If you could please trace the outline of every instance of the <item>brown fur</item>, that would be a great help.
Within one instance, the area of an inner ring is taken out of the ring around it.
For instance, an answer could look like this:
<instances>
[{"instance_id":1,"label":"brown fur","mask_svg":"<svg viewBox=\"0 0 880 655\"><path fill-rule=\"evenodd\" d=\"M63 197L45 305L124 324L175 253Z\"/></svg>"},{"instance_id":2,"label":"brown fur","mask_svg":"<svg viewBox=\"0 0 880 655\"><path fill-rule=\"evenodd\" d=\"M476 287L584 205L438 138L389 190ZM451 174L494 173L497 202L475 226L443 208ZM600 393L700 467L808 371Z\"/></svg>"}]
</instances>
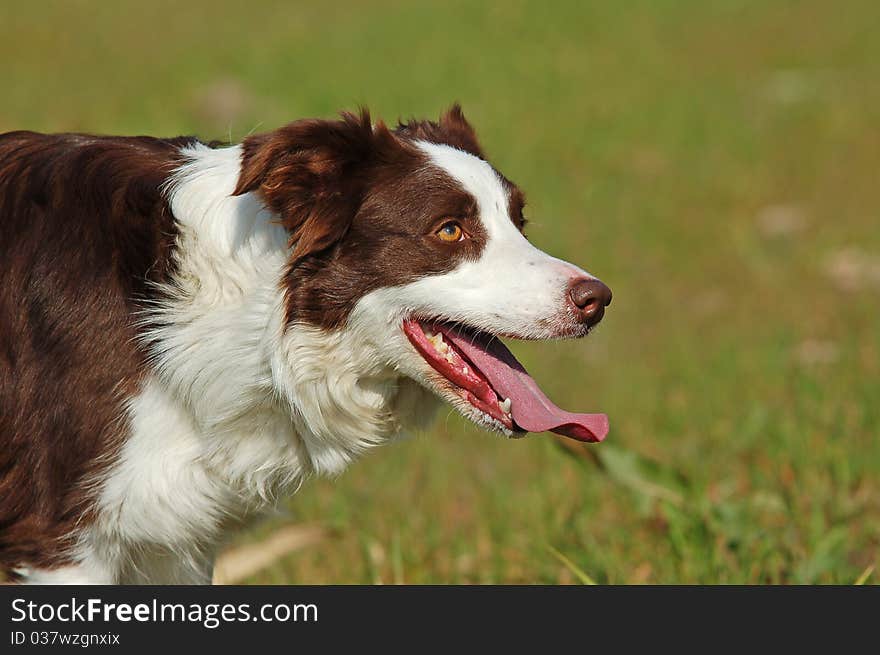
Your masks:
<instances>
[{"instance_id":1,"label":"brown fur","mask_svg":"<svg viewBox=\"0 0 880 655\"><path fill-rule=\"evenodd\" d=\"M123 400L135 391L145 358L133 343L132 316L139 300L154 295L150 283L167 279L171 269L170 246L175 237L175 225L158 188L176 163L177 149L189 140L161 140L149 138L103 138L72 134L52 136L20 132L0 136L0 400L0 569L9 573L19 562L46 569L67 562L73 526L87 522L94 494L82 483L111 462L125 428L121 420Z\"/></svg>"},{"instance_id":2,"label":"brown fur","mask_svg":"<svg viewBox=\"0 0 880 655\"><path fill-rule=\"evenodd\" d=\"M405 138L413 140L423 140L431 143L449 145L484 159L485 157L474 130L463 114L461 107L455 103L448 111L441 116L439 122L413 119L406 123L399 123L396 133Z\"/></svg>"}]
</instances>

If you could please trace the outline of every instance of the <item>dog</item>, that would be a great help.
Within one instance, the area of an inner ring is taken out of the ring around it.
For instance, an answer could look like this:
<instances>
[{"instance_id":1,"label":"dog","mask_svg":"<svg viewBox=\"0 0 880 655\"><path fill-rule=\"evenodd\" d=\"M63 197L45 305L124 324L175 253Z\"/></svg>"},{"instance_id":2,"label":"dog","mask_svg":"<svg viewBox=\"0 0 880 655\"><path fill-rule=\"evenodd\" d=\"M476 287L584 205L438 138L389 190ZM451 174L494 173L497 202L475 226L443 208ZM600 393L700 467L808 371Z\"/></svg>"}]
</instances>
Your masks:
<instances>
[{"instance_id":1,"label":"dog","mask_svg":"<svg viewBox=\"0 0 880 655\"><path fill-rule=\"evenodd\" d=\"M367 450L423 427L444 400L476 424L509 437L550 430L583 441L602 441L609 429L606 415L563 412L551 402L498 338L534 340L584 337L602 318L612 295L608 287L588 272L536 249L524 236L524 193L488 163L472 127L456 104L436 121L413 120L390 127L363 110L332 120L301 120L230 146L184 137L169 139L13 132L0 135L0 565L9 579L27 583L166 584L211 583L215 551L232 530L295 490L310 475L336 475Z\"/></svg>"}]
</instances>

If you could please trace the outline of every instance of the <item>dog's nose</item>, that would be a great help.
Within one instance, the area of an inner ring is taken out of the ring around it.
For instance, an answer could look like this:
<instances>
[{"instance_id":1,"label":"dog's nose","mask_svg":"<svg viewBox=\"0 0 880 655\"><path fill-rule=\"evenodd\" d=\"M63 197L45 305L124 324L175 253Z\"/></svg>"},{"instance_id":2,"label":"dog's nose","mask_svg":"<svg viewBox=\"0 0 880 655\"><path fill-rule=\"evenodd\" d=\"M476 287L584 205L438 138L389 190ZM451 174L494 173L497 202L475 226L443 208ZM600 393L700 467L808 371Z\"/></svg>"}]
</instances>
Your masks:
<instances>
[{"instance_id":1,"label":"dog's nose","mask_svg":"<svg viewBox=\"0 0 880 655\"><path fill-rule=\"evenodd\" d=\"M612 293L609 287L599 280L594 278L583 278L572 281L569 290L569 297L579 313L581 321L591 326L595 325L603 318L606 306L610 305L612 298Z\"/></svg>"}]
</instances>

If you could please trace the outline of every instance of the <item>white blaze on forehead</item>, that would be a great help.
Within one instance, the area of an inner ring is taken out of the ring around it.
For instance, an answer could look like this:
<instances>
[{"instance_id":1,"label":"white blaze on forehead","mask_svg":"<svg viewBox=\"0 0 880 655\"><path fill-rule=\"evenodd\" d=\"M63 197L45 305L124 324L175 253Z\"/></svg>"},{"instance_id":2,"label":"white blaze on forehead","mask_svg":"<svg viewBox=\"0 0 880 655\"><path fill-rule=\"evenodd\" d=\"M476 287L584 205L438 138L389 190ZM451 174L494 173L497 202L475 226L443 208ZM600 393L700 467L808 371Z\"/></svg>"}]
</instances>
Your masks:
<instances>
[{"instance_id":1,"label":"white blaze on forehead","mask_svg":"<svg viewBox=\"0 0 880 655\"><path fill-rule=\"evenodd\" d=\"M471 154L446 145L418 142L421 148L435 165L442 169L462 186L477 202L480 219L488 233L488 243L482 259L491 260L500 265L516 264L520 266L540 267L543 272L553 269L562 276L573 277L594 277L573 264L559 260L534 247L522 234L513 222L509 208L509 193L500 176L489 163Z\"/></svg>"},{"instance_id":2,"label":"white blaze on forehead","mask_svg":"<svg viewBox=\"0 0 880 655\"><path fill-rule=\"evenodd\" d=\"M420 146L435 165L441 168L461 185L463 189L474 197L477 202L480 219L488 233L488 243L483 259L503 267L512 265L538 267L541 272L553 270L559 275L570 278L593 276L573 264L557 259L534 247L522 234L514 223L510 214L509 193L500 176L489 163L471 154L449 146L420 142Z\"/></svg>"},{"instance_id":3,"label":"white blaze on forehead","mask_svg":"<svg viewBox=\"0 0 880 655\"><path fill-rule=\"evenodd\" d=\"M471 154L446 145L441 145L424 142L419 142L419 146L429 157L433 164L442 169L460 184L477 202L480 217L486 228L490 240L509 238L526 242L510 219L509 212L509 195L496 171L485 161Z\"/></svg>"},{"instance_id":4,"label":"white blaze on forehead","mask_svg":"<svg viewBox=\"0 0 880 655\"><path fill-rule=\"evenodd\" d=\"M417 142L432 164L442 170L474 198L487 239L477 259L464 260L449 272L426 276L405 285L378 289L361 299L352 316L353 325L379 325L397 321L403 315L434 317L463 322L491 333L514 335L524 338L556 338L570 328L572 319L568 290L571 280L590 276L578 267L550 256L529 243L513 223L509 214L509 194L500 175L484 160L450 146Z\"/></svg>"}]
</instances>

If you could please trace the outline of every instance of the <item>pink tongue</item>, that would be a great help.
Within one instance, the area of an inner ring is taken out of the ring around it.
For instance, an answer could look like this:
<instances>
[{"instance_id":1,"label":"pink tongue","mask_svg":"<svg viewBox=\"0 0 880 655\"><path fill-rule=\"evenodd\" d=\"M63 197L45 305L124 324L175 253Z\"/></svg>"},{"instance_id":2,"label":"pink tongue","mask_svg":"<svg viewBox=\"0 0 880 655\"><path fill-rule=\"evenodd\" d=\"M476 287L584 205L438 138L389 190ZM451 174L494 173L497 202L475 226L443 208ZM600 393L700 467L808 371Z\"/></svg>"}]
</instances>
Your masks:
<instances>
[{"instance_id":1,"label":"pink tongue","mask_svg":"<svg viewBox=\"0 0 880 655\"><path fill-rule=\"evenodd\" d=\"M608 417L604 414L582 414L568 412L559 408L548 399L534 380L501 341L496 338L486 345L482 339L448 329L442 331L469 360L482 372L501 399L511 398L511 413L516 424L525 431L534 432L550 431L584 441L597 442L603 440L609 431Z\"/></svg>"}]
</instances>

